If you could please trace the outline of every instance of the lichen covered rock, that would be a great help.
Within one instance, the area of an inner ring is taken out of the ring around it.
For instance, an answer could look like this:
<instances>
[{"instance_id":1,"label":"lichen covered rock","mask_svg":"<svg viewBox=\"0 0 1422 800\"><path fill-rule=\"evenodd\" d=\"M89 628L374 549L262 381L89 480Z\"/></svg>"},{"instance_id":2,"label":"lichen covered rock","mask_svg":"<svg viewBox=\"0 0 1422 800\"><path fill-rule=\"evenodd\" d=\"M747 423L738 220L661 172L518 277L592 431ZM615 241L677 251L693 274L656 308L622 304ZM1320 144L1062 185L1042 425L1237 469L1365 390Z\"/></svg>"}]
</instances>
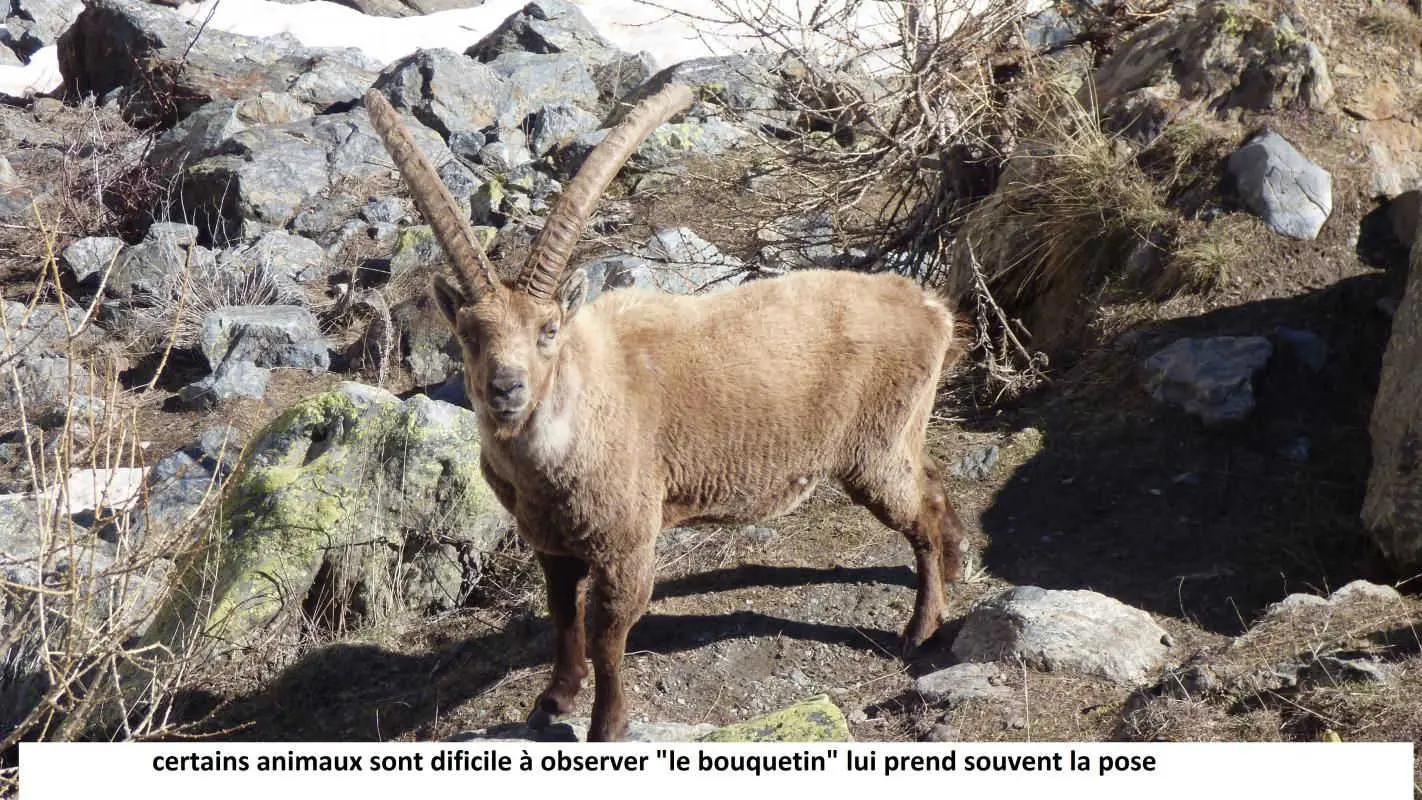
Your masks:
<instances>
[{"instance_id":1,"label":"lichen covered rock","mask_svg":"<svg viewBox=\"0 0 1422 800\"><path fill-rule=\"evenodd\" d=\"M702 742L847 742L853 740L846 720L840 709L831 702L827 695L818 695L787 708L750 720L725 726L701 738Z\"/></svg>"},{"instance_id":2,"label":"lichen covered rock","mask_svg":"<svg viewBox=\"0 0 1422 800\"><path fill-rule=\"evenodd\" d=\"M187 604L169 609L163 630L170 636L178 624L237 644L280 626L298 609L334 623L379 619L402 613L424 613L456 607L479 576L484 556L511 531L510 522L479 474L478 427L471 412L417 395L403 402L384 390L345 382L329 392L303 400L281 415L254 439L238 465L222 510L224 535L213 576L196 591L199 571L188 572L189 596L210 598L202 608Z\"/></svg>"}]
</instances>

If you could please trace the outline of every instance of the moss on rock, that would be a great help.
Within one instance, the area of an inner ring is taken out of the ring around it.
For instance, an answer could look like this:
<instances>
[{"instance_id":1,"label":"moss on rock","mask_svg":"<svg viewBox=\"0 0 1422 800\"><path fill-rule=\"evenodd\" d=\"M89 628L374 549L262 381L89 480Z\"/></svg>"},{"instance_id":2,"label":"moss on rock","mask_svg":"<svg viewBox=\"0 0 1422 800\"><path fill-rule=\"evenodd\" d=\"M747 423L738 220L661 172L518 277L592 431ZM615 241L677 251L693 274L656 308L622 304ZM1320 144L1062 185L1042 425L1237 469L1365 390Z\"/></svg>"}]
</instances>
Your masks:
<instances>
[{"instance_id":1,"label":"moss on rock","mask_svg":"<svg viewBox=\"0 0 1422 800\"><path fill-rule=\"evenodd\" d=\"M853 740L845 717L839 708L832 703L827 695L817 695L787 708L750 720L725 726L698 739L703 742L847 742Z\"/></svg>"}]
</instances>

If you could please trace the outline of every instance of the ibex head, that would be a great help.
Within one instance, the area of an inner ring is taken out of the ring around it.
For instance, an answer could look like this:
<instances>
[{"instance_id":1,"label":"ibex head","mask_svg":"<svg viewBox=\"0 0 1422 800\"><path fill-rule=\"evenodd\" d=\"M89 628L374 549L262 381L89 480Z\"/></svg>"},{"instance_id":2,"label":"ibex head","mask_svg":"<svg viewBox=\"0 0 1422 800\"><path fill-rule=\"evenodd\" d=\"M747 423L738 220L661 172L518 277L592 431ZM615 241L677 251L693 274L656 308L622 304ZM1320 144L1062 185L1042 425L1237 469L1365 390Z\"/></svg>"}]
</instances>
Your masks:
<instances>
[{"instance_id":1,"label":"ibex head","mask_svg":"<svg viewBox=\"0 0 1422 800\"><path fill-rule=\"evenodd\" d=\"M564 334L586 297L587 279L583 270L566 270L572 251L604 190L641 141L660 123L690 104L693 95L686 87L672 84L642 102L590 154L549 215L520 274L512 281L500 281L474 236L466 218L385 99L374 88L365 95L371 120L405 179L415 201L453 265L454 283L437 276L432 289L439 309L448 320L463 351L466 387L471 403L486 413L497 436L517 436L537 406L546 398L557 372Z\"/></svg>"}]
</instances>

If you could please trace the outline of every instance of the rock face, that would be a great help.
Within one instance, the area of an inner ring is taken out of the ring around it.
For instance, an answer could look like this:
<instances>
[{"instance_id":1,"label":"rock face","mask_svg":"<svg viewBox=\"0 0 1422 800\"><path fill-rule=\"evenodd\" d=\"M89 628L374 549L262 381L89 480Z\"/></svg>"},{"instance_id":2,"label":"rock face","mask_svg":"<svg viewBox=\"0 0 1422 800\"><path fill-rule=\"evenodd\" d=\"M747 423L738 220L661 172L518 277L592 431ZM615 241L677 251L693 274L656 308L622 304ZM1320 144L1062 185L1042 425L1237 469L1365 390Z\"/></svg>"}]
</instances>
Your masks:
<instances>
[{"instance_id":1,"label":"rock face","mask_svg":"<svg viewBox=\"0 0 1422 800\"><path fill-rule=\"evenodd\" d=\"M176 601L155 627L157 638L178 637L189 624L225 642L241 643L281 625L303 609L322 623L339 624L454 608L478 579L485 555L511 531L510 521L479 474L478 431L473 413L418 395L403 403L385 391L351 382L292 406L253 440L236 468L221 514L229 529L209 592L211 607L197 609ZM201 579L191 567L184 579L190 598L203 596L192 583Z\"/></svg>"},{"instance_id":2,"label":"rock face","mask_svg":"<svg viewBox=\"0 0 1422 800\"><path fill-rule=\"evenodd\" d=\"M1164 16L1124 41L1096 72L1096 95L1103 104L1125 94L1150 86L1171 86L1182 99L1201 102L1216 112L1234 109L1266 110L1298 106L1317 109L1329 106L1334 94L1326 63L1317 46L1303 37L1286 16L1269 20L1230 0L1208 0L1197 7L1180 3L1181 12Z\"/></svg>"},{"instance_id":3,"label":"rock face","mask_svg":"<svg viewBox=\"0 0 1422 800\"><path fill-rule=\"evenodd\" d=\"M1265 131L1234 152L1228 159L1228 169L1246 206L1276 232L1297 239L1314 239L1332 212L1332 179L1329 173L1310 160L1274 131Z\"/></svg>"},{"instance_id":4,"label":"rock face","mask_svg":"<svg viewBox=\"0 0 1422 800\"><path fill-rule=\"evenodd\" d=\"M1392 331L1383 359L1380 381L1371 417L1372 465L1362 516L1365 524L1387 559L1404 575L1422 564L1422 370L1417 369L1422 360L1422 248L1415 240L1411 250L1408 282L1402 300L1393 319Z\"/></svg>"},{"instance_id":5,"label":"rock face","mask_svg":"<svg viewBox=\"0 0 1422 800\"><path fill-rule=\"evenodd\" d=\"M1144 362L1145 388L1156 400L1174 405L1210 424L1239 421L1248 417L1255 407L1253 384L1255 376L1269 363L1274 347L1265 337L1214 337L1202 339L1181 339L1152 355Z\"/></svg>"},{"instance_id":6,"label":"rock face","mask_svg":"<svg viewBox=\"0 0 1422 800\"><path fill-rule=\"evenodd\" d=\"M250 38L207 29L197 38L194 27L168 9L134 0L98 0L86 4L74 24L58 38L58 57L66 94L77 98L89 94L103 97L115 92L131 117L145 121L175 121L212 99L236 99L256 95L263 91L283 92L306 76L304 90L316 106L323 108L356 99L346 95L360 79L334 79L338 73L361 72L372 78L379 68L356 50L314 50L297 45L289 36ZM322 80L310 81L311 75L325 76ZM322 89L335 89L334 94L323 94Z\"/></svg>"},{"instance_id":7,"label":"rock face","mask_svg":"<svg viewBox=\"0 0 1422 800\"><path fill-rule=\"evenodd\" d=\"M952 646L953 655L964 662L991 662L1021 658L1028 665L1038 670L1072 672L1100 677L1124 685L1144 684L1162 665L1167 651L1167 634L1146 613L1098 593L1080 590L1065 591L1026 586L1014 588L978 606L970 612Z\"/></svg>"}]
</instances>

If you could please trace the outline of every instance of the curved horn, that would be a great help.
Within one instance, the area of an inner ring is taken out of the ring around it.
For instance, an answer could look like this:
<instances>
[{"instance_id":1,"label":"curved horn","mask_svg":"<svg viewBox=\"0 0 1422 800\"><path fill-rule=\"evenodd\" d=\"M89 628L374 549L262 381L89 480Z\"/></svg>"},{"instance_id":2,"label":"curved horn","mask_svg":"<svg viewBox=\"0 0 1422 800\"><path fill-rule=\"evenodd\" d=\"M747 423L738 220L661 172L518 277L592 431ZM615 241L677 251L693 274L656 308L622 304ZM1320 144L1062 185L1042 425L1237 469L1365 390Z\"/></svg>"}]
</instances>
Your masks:
<instances>
[{"instance_id":1,"label":"curved horn","mask_svg":"<svg viewBox=\"0 0 1422 800\"><path fill-rule=\"evenodd\" d=\"M550 213L515 284L518 289L536 297L546 299L552 296L575 246L601 195L621 167L654 128L690 104L694 96L689 88L679 84L669 84L657 93L645 99L616 127L605 137L589 155Z\"/></svg>"},{"instance_id":2,"label":"curved horn","mask_svg":"<svg viewBox=\"0 0 1422 800\"><path fill-rule=\"evenodd\" d=\"M371 122L403 177L418 208L429 224L437 240L451 261L456 279L465 293L471 297L482 294L499 285L493 268L474 235L467 218L384 95L376 89L369 89L365 96L365 103Z\"/></svg>"}]
</instances>

